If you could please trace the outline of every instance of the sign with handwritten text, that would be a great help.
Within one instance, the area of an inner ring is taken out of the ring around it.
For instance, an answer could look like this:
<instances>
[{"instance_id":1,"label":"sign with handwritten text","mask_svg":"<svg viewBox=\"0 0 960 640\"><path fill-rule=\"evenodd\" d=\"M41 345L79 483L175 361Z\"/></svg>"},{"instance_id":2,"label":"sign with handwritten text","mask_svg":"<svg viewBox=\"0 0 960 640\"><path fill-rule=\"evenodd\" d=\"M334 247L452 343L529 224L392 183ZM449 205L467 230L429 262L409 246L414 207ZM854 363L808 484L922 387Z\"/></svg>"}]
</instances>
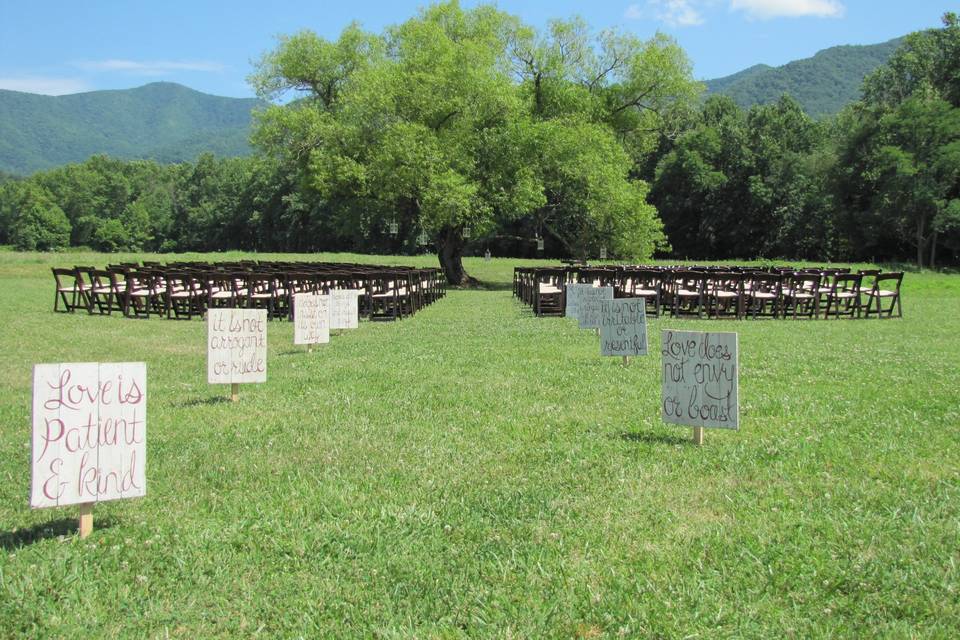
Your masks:
<instances>
[{"instance_id":1,"label":"sign with handwritten text","mask_svg":"<svg viewBox=\"0 0 960 640\"><path fill-rule=\"evenodd\" d=\"M736 333L716 333L663 330L661 336L662 370L662 416L666 422L691 426L739 429L738 385L738 337Z\"/></svg>"},{"instance_id":2,"label":"sign with handwritten text","mask_svg":"<svg viewBox=\"0 0 960 640\"><path fill-rule=\"evenodd\" d=\"M601 351L601 356L634 356L647 355L647 332L645 310L645 300L641 298L625 298L599 302L599 320Z\"/></svg>"},{"instance_id":3,"label":"sign with handwritten text","mask_svg":"<svg viewBox=\"0 0 960 640\"><path fill-rule=\"evenodd\" d=\"M330 329L353 329L358 328L359 316L358 297L362 292L357 289L336 289L330 291L331 301L331 318Z\"/></svg>"},{"instance_id":4,"label":"sign with handwritten text","mask_svg":"<svg viewBox=\"0 0 960 640\"><path fill-rule=\"evenodd\" d=\"M577 312L579 304L581 292L592 285L575 283L565 284L565 306L564 313L566 317L577 319Z\"/></svg>"},{"instance_id":5,"label":"sign with handwritten text","mask_svg":"<svg viewBox=\"0 0 960 640\"><path fill-rule=\"evenodd\" d=\"M267 346L267 311L262 309L208 309L208 383L213 384L240 383L258 383L266 381Z\"/></svg>"},{"instance_id":6,"label":"sign with handwritten text","mask_svg":"<svg viewBox=\"0 0 960 640\"><path fill-rule=\"evenodd\" d=\"M600 304L604 301L609 301L614 299L614 292L613 287L595 287L590 286L581 290L577 313L579 328L584 329L592 329L599 328L601 319Z\"/></svg>"},{"instance_id":7,"label":"sign with handwritten text","mask_svg":"<svg viewBox=\"0 0 960 640\"><path fill-rule=\"evenodd\" d=\"M34 508L50 507L146 496L146 367L144 363L35 364L33 375L33 389L30 506Z\"/></svg>"},{"instance_id":8,"label":"sign with handwritten text","mask_svg":"<svg viewBox=\"0 0 960 640\"><path fill-rule=\"evenodd\" d=\"M330 339L330 296L311 293L296 293L294 297L294 344L300 345L307 344L328 343Z\"/></svg>"}]
</instances>

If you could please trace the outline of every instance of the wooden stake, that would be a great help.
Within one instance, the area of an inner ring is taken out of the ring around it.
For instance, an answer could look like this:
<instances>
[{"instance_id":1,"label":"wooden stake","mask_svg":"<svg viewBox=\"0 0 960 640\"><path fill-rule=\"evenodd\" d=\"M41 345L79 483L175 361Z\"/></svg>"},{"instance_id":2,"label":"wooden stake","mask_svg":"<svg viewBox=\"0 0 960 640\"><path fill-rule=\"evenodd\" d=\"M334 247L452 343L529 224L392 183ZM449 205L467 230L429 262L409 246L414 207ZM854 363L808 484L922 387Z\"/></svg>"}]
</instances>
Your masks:
<instances>
[{"instance_id":1,"label":"wooden stake","mask_svg":"<svg viewBox=\"0 0 960 640\"><path fill-rule=\"evenodd\" d=\"M312 353L313 349L312 350L312 345L308 345L308 353Z\"/></svg>"},{"instance_id":2,"label":"wooden stake","mask_svg":"<svg viewBox=\"0 0 960 640\"><path fill-rule=\"evenodd\" d=\"M627 355L623 356L623 366L625 367L629 366L629 356L625 356Z\"/></svg>"},{"instance_id":3,"label":"wooden stake","mask_svg":"<svg viewBox=\"0 0 960 640\"><path fill-rule=\"evenodd\" d=\"M704 436L704 431L703 427L696 426L698 427L693 427L693 440L694 444L699 446L703 444Z\"/></svg>"},{"instance_id":4,"label":"wooden stake","mask_svg":"<svg viewBox=\"0 0 960 640\"><path fill-rule=\"evenodd\" d=\"M231 402L237 402L239 398L239 383L231 383Z\"/></svg>"},{"instance_id":5,"label":"wooden stake","mask_svg":"<svg viewBox=\"0 0 960 640\"><path fill-rule=\"evenodd\" d=\"M83 539L89 536L93 529L93 509L94 503L79 503L79 537Z\"/></svg>"}]
</instances>

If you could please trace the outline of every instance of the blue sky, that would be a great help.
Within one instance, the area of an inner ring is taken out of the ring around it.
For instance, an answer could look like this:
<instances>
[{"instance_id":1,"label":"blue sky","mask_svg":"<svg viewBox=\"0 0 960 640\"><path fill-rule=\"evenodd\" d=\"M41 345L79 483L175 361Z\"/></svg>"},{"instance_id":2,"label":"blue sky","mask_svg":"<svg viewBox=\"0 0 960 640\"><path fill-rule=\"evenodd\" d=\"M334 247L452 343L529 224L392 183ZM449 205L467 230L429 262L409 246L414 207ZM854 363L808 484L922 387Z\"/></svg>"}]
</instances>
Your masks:
<instances>
[{"instance_id":1,"label":"blue sky","mask_svg":"<svg viewBox=\"0 0 960 640\"><path fill-rule=\"evenodd\" d=\"M375 33L409 17L428 2L414 0L334 2L322 0L225 1L215 0L90 0L52 1L0 0L0 88L55 95L100 89L128 88L156 81L174 81L208 93L239 97L252 96L245 79L251 70L251 62L273 47L276 36L308 28L332 40L354 19ZM943 0L652 0L538 1L501 0L497 6L540 28L550 19L581 15L596 29L615 27L647 38L660 30L675 37L693 61L695 77L702 79L724 76L761 62L776 66L838 44L873 44L920 29L940 26L940 16L954 4ZM462 0L463 6L475 6L476 0Z\"/></svg>"}]
</instances>

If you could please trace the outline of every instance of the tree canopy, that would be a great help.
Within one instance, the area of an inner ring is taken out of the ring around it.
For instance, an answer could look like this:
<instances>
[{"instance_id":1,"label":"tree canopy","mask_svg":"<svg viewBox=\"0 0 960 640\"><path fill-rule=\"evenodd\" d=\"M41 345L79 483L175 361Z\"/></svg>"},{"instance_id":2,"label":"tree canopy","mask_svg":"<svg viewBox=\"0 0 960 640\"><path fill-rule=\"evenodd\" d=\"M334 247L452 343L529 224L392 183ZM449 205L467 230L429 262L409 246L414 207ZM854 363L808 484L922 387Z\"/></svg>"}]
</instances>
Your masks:
<instances>
[{"instance_id":1,"label":"tree canopy","mask_svg":"<svg viewBox=\"0 0 960 640\"><path fill-rule=\"evenodd\" d=\"M581 20L551 22L549 33L541 34L488 4L465 10L455 1L424 8L419 15L380 34L369 34L352 24L332 43L307 30L281 39L277 48L263 57L250 80L262 99L275 99L290 89L300 92L294 103L270 107L259 118L254 139L261 149L298 172L302 181L318 193L338 233L383 234L388 224L397 223L401 244L424 232L436 249L448 279L456 284L465 280L461 257L468 237L494 238L506 228L522 228L532 237L543 234L575 254L584 255L602 245L623 258L645 259L666 242L656 212L646 201L647 185L632 174L636 161L651 150L658 135L699 92L682 49L663 35L646 42L613 32L591 33Z\"/></svg>"}]
</instances>

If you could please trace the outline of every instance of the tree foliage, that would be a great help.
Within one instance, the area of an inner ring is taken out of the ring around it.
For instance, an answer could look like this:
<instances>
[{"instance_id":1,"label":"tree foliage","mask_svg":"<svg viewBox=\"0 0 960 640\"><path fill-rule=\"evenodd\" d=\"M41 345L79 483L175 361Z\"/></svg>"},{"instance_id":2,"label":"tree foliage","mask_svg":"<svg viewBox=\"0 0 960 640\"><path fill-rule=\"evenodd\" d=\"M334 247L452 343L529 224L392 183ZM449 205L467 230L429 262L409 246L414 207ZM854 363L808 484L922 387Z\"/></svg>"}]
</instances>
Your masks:
<instances>
[{"instance_id":1,"label":"tree foliage","mask_svg":"<svg viewBox=\"0 0 960 640\"><path fill-rule=\"evenodd\" d=\"M333 43L306 31L281 39L276 50L265 55L251 81L261 97L270 99L291 88L305 93L295 104L271 107L260 116L255 136L256 144L286 166L294 166L325 204L333 226L342 235L358 229L364 236L377 235L389 223L400 225L400 244L424 231L432 240L449 281L460 282L465 278L461 260L468 236L492 239L506 227L525 227L534 234L546 232L570 252L583 253L602 244L629 258L646 258L664 241L656 213L645 201L646 185L630 176L637 157L647 152L675 109L696 97L697 85L691 81L689 63L675 44L660 35L649 43L608 31L592 37L583 21L554 22L544 36L488 4L465 10L456 1L431 6L415 17L379 35L365 33L353 24Z\"/></svg>"}]
</instances>

